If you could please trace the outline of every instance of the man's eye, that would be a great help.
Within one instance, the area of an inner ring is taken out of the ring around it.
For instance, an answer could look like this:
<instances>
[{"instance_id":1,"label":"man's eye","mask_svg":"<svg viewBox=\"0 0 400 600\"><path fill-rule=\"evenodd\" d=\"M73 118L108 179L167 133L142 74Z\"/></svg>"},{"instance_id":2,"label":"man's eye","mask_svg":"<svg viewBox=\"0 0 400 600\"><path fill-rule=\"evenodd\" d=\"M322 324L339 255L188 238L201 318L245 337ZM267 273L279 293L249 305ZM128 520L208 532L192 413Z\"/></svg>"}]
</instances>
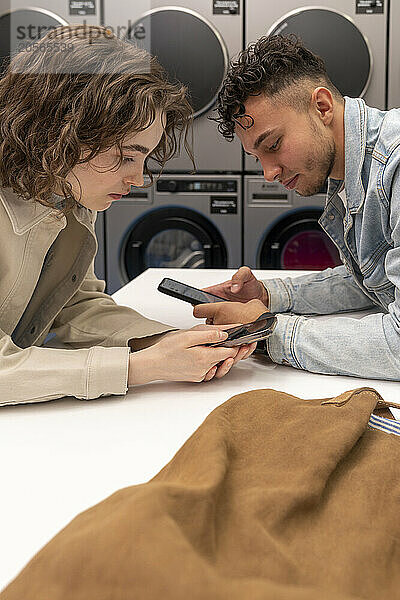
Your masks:
<instances>
[{"instance_id":1,"label":"man's eye","mask_svg":"<svg viewBox=\"0 0 400 600\"><path fill-rule=\"evenodd\" d=\"M135 162L135 159L130 157L124 157L123 160L123 162Z\"/></svg>"},{"instance_id":2,"label":"man's eye","mask_svg":"<svg viewBox=\"0 0 400 600\"><path fill-rule=\"evenodd\" d=\"M281 138L277 138L279 139L268 149L273 151L276 150L278 148Z\"/></svg>"}]
</instances>

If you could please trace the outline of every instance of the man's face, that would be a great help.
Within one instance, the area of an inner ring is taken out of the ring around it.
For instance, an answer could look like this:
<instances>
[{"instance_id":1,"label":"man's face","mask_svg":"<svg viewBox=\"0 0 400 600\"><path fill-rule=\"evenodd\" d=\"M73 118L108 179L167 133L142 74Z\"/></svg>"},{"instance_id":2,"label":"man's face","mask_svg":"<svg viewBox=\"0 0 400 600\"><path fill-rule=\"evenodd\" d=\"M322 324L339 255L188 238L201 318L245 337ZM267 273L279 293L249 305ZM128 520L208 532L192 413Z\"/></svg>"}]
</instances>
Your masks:
<instances>
[{"instance_id":1,"label":"man's face","mask_svg":"<svg viewBox=\"0 0 400 600\"><path fill-rule=\"evenodd\" d=\"M240 140L245 151L258 159L263 169L265 181L279 181L288 189L295 189L300 196L310 196L319 192L323 186L333 167L336 155L336 148L332 134L318 117L317 111L313 114L307 111L298 112L288 106L275 103L263 95L250 97L245 104L245 112L254 119L254 125L245 130L237 124L235 131ZM239 122L245 125L247 118L238 118Z\"/></svg>"},{"instance_id":2,"label":"man's face","mask_svg":"<svg viewBox=\"0 0 400 600\"><path fill-rule=\"evenodd\" d=\"M119 152L116 146L100 154L90 161L76 166L67 177L67 181L71 183L75 199L84 206L90 209L98 211L104 211L116 200L129 193L131 184L138 187L143 186L143 167L145 158L156 148L160 141L164 131L162 115L158 114L154 122L146 129L134 135L127 136L123 143L123 160L121 166L117 169Z\"/></svg>"}]
</instances>

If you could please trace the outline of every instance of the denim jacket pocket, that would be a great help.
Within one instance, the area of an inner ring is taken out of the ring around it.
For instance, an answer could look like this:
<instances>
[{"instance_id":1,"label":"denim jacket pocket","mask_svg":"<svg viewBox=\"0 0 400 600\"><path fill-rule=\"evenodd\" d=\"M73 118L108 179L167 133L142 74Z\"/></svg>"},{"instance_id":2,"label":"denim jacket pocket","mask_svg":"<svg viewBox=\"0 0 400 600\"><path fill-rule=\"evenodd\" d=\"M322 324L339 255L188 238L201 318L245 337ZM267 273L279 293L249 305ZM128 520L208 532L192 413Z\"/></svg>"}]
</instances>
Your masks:
<instances>
[{"instance_id":1,"label":"denim jacket pocket","mask_svg":"<svg viewBox=\"0 0 400 600\"><path fill-rule=\"evenodd\" d=\"M390 282L388 282L388 285L377 290L376 294L386 308L387 309L390 303L391 304L395 299L395 286Z\"/></svg>"},{"instance_id":2,"label":"denim jacket pocket","mask_svg":"<svg viewBox=\"0 0 400 600\"><path fill-rule=\"evenodd\" d=\"M364 281L364 284L367 290L375 294L375 295L379 300L382 305L387 309L388 305L394 301L395 297L395 287L385 276L379 284L371 285L367 277Z\"/></svg>"}]
</instances>

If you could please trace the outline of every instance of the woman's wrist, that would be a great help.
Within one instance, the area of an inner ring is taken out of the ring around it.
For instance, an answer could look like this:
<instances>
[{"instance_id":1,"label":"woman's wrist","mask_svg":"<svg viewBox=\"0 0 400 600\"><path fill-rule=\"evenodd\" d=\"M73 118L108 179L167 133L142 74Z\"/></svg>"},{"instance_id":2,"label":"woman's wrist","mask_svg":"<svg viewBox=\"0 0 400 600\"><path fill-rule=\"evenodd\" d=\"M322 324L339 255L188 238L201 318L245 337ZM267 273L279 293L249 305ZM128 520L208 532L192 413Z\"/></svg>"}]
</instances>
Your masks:
<instances>
[{"instance_id":1,"label":"woman's wrist","mask_svg":"<svg viewBox=\"0 0 400 600\"><path fill-rule=\"evenodd\" d=\"M154 367L154 362L149 355L147 348L146 350L141 350L129 355L128 380L128 386L139 385L149 383L157 379Z\"/></svg>"}]
</instances>

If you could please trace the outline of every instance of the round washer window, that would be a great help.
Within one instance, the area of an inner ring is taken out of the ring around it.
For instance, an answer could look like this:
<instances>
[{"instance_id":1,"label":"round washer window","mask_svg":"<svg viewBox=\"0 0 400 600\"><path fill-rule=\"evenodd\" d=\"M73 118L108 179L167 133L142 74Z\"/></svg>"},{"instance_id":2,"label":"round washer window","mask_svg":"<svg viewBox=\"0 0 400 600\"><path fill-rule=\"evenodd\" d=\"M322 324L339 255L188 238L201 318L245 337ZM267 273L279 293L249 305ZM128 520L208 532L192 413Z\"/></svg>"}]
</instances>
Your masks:
<instances>
[{"instance_id":1,"label":"round washer window","mask_svg":"<svg viewBox=\"0 0 400 600\"><path fill-rule=\"evenodd\" d=\"M228 55L224 42L215 28L203 18L189 10L177 7L151 11L134 23L128 32L128 39L155 56L173 79L177 79L188 87L191 102L197 117L213 105L227 70Z\"/></svg>"},{"instance_id":2,"label":"round washer window","mask_svg":"<svg viewBox=\"0 0 400 600\"><path fill-rule=\"evenodd\" d=\"M280 266L282 269L295 270L301 269L308 270L323 270L329 267L334 267L340 263L339 255L335 246L325 234L316 230L310 230L294 234L282 247L280 258Z\"/></svg>"},{"instance_id":3,"label":"round washer window","mask_svg":"<svg viewBox=\"0 0 400 600\"><path fill-rule=\"evenodd\" d=\"M362 96L368 86L372 61L371 54L366 39L351 19L343 14L333 10L321 8L307 8L294 11L285 16L268 31L268 35L280 34L284 35L295 34L301 38L307 48L324 59L329 77L342 94L352 97Z\"/></svg>"},{"instance_id":4,"label":"round washer window","mask_svg":"<svg viewBox=\"0 0 400 600\"><path fill-rule=\"evenodd\" d=\"M332 241L319 225L318 221L322 213L322 209L310 209L293 213L276 224L263 241L258 258L259 268L266 269L321 270L341 264L339 253L336 247Z\"/></svg>"},{"instance_id":5,"label":"round washer window","mask_svg":"<svg viewBox=\"0 0 400 600\"><path fill-rule=\"evenodd\" d=\"M213 223L200 214L190 209L172 206L155 209L145 214L134 225L127 237L122 249L123 261L127 277L132 279L149 267L160 268L226 268L227 262L227 254L225 244L220 234Z\"/></svg>"},{"instance_id":6,"label":"round washer window","mask_svg":"<svg viewBox=\"0 0 400 600\"><path fill-rule=\"evenodd\" d=\"M42 38L49 31L67 23L60 17L44 9L29 8L10 11L0 16L0 72L3 72L9 57L23 50L29 52L30 46Z\"/></svg>"},{"instance_id":7,"label":"round washer window","mask_svg":"<svg viewBox=\"0 0 400 600\"><path fill-rule=\"evenodd\" d=\"M186 231L177 229L166 229L154 235L146 247L144 260L146 268L204 268L205 259L203 246L196 236Z\"/></svg>"}]
</instances>

